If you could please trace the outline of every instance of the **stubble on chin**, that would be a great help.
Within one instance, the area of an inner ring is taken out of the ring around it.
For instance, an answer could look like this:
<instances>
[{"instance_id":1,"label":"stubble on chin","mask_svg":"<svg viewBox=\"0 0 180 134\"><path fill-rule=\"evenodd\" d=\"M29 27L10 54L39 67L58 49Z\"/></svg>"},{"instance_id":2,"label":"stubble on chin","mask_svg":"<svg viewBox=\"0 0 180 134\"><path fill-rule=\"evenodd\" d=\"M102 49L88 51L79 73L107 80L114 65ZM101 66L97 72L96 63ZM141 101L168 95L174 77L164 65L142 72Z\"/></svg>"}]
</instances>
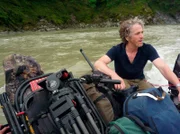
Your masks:
<instances>
[{"instance_id":1,"label":"stubble on chin","mask_svg":"<svg viewBox=\"0 0 180 134\"><path fill-rule=\"evenodd\" d=\"M135 45L138 47L142 47L143 45L143 43L139 43Z\"/></svg>"}]
</instances>

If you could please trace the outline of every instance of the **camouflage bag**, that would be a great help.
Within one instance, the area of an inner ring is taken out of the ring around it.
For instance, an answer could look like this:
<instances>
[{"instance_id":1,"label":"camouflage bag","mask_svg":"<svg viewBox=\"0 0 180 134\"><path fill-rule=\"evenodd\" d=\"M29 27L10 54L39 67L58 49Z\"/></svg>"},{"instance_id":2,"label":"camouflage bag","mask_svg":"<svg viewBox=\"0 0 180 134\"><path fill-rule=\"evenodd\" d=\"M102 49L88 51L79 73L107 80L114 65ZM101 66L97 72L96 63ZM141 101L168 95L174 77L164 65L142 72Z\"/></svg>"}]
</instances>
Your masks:
<instances>
[{"instance_id":1,"label":"camouflage bag","mask_svg":"<svg viewBox=\"0 0 180 134\"><path fill-rule=\"evenodd\" d=\"M109 100L104 94L98 91L98 88L97 90L95 84L91 83L89 84L83 83L83 86L87 94L93 102L97 108L102 117L107 124L114 119L114 113L113 108L110 101Z\"/></svg>"},{"instance_id":2,"label":"camouflage bag","mask_svg":"<svg viewBox=\"0 0 180 134\"><path fill-rule=\"evenodd\" d=\"M20 85L20 84L24 82L24 81L29 79L43 74L43 70L42 72L40 65L36 62L36 60L29 56L25 56L20 54L13 54L4 58L3 62L3 66L5 75L5 89L7 94L9 98L11 103L14 104L14 96L17 89Z\"/></svg>"}]
</instances>

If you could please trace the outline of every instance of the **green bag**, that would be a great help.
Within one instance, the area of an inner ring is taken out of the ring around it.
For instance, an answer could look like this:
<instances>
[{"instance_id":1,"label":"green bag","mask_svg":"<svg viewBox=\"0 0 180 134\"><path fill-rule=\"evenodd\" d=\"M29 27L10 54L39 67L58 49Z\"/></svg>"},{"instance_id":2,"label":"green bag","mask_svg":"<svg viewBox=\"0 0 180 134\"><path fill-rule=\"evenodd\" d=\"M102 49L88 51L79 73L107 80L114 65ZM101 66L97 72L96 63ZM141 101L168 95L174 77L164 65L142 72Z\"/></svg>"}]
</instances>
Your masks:
<instances>
[{"instance_id":1,"label":"green bag","mask_svg":"<svg viewBox=\"0 0 180 134\"><path fill-rule=\"evenodd\" d=\"M152 129L144 125L137 117L130 115L131 116L127 115L129 116L125 116L109 123L108 132L108 134L149 134L154 133Z\"/></svg>"}]
</instances>

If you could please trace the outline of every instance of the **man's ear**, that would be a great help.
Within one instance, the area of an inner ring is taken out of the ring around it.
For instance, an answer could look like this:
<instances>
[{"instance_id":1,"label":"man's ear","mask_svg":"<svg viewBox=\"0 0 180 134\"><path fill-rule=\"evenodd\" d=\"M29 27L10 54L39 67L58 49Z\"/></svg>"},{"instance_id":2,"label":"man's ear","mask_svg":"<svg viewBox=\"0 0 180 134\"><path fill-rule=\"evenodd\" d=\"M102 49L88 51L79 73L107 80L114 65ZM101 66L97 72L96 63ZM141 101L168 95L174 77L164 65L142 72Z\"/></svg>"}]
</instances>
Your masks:
<instances>
[{"instance_id":1,"label":"man's ear","mask_svg":"<svg viewBox=\"0 0 180 134\"><path fill-rule=\"evenodd\" d=\"M126 40L129 41L129 37L126 37Z\"/></svg>"}]
</instances>

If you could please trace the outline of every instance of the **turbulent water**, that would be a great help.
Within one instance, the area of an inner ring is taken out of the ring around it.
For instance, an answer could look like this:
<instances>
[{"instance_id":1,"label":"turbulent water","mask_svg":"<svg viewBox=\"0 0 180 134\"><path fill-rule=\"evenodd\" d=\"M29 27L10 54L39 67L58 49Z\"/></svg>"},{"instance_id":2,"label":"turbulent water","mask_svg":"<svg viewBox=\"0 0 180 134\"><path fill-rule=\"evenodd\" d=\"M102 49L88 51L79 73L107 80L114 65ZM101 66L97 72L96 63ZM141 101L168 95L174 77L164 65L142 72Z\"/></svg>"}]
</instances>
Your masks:
<instances>
[{"instance_id":1,"label":"turbulent water","mask_svg":"<svg viewBox=\"0 0 180 134\"><path fill-rule=\"evenodd\" d=\"M20 33L0 34L0 58L1 64L4 57L10 54L14 53L18 53L31 56L35 58L41 65L43 69L46 73L51 72L55 72L61 69L65 68L73 73L75 77L79 77L81 75L91 71L90 67L83 57L79 50L82 48L92 63L105 53L112 45L116 45L121 41L119 37L118 28L96 28L96 29L64 30L52 32L28 32ZM153 44L152 45L156 48L160 55L169 66L173 70L175 60L180 51L180 25L162 25L160 26L146 26L144 33L145 37L144 42ZM162 86L167 92L167 82L155 67L149 62L148 63L145 69L145 74L149 82L153 83L156 86ZM4 92L4 74L2 66L0 68L0 93ZM6 121L2 112L0 110L0 123L5 123ZM110 67L113 68L113 64L110 64Z\"/></svg>"}]
</instances>

